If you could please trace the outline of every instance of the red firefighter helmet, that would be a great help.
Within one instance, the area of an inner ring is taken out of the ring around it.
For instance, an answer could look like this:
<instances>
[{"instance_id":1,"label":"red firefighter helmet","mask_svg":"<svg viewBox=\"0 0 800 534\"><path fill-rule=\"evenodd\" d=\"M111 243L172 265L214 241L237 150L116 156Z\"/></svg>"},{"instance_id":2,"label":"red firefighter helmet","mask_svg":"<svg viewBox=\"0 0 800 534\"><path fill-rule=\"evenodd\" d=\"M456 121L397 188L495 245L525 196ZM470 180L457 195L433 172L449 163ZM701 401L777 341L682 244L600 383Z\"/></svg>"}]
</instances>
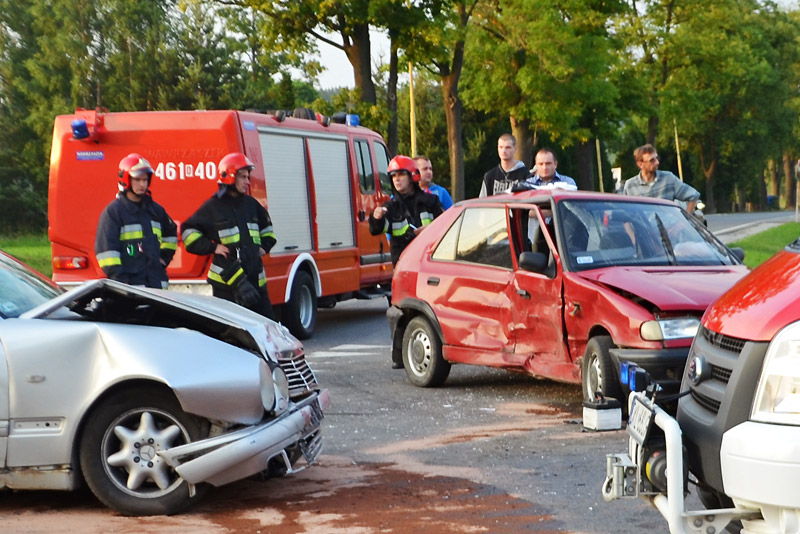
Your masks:
<instances>
[{"instance_id":1,"label":"red firefighter helmet","mask_svg":"<svg viewBox=\"0 0 800 534\"><path fill-rule=\"evenodd\" d=\"M223 157L218 164L219 177L218 182L220 184L230 185L234 184L236 172L241 169L246 168L251 171L255 166L250 159L240 152L232 152Z\"/></svg>"},{"instance_id":2,"label":"red firefighter helmet","mask_svg":"<svg viewBox=\"0 0 800 534\"><path fill-rule=\"evenodd\" d=\"M388 169L388 174L390 177L397 173L403 171L408 172L414 182L420 182L420 174L413 159L407 156L401 155L397 155L389 162Z\"/></svg>"},{"instance_id":3,"label":"red firefighter helmet","mask_svg":"<svg viewBox=\"0 0 800 534\"><path fill-rule=\"evenodd\" d=\"M131 190L131 177L146 174L148 178L148 186L150 183L154 170L148 161L140 155L136 153L131 153L122 159L119 164L118 179L119 177L119 185L122 190Z\"/></svg>"}]
</instances>

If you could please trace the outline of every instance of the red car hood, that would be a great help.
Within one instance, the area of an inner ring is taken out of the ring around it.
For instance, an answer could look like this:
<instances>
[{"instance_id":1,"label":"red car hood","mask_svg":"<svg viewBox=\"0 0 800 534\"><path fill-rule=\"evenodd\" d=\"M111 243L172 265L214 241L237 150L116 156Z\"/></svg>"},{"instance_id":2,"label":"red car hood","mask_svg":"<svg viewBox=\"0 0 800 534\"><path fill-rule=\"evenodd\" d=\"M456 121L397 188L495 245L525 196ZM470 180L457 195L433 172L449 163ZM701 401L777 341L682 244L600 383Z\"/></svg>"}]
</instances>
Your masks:
<instances>
[{"instance_id":1,"label":"red car hood","mask_svg":"<svg viewBox=\"0 0 800 534\"><path fill-rule=\"evenodd\" d=\"M783 250L762 264L718 300L708 311L703 321L705 327L712 331L721 333L736 338L755 341L769 341L783 327L800 319L800 254Z\"/></svg>"},{"instance_id":2,"label":"red car hood","mask_svg":"<svg viewBox=\"0 0 800 534\"><path fill-rule=\"evenodd\" d=\"M612 267L576 273L577 276L620 290L633 294L652 303L663 311L695 310L702 311L748 273L746 266L729 266L711 267L702 267Z\"/></svg>"}]
</instances>

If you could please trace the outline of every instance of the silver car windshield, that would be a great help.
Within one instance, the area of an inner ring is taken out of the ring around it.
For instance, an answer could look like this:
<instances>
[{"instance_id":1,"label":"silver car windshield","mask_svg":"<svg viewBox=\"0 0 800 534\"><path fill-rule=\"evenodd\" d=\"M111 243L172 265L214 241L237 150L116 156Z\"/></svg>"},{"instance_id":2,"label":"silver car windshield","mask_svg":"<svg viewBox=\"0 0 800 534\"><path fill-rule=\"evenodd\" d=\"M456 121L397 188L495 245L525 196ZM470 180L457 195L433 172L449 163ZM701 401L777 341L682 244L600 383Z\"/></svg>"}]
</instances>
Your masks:
<instances>
[{"instance_id":1,"label":"silver car windshield","mask_svg":"<svg viewBox=\"0 0 800 534\"><path fill-rule=\"evenodd\" d=\"M25 266L4 255L0 254L0 318L15 318L29 310L57 296L61 291L50 282L42 278L34 272L25 268Z\"/></svg>"},{"instance_id":2,"label":"silver car windshield","mask_svg":"<svg viewBox=\"0 0 800 534\"><path fill-rule=\"evenodd\" d=\"M631 202L566 200L558 204L558 224L567 264L572 272L619 265L665 266L690 266L733 265L738 263L727 248L689 214L677 206Z\"/></svg>"}]
</instances>

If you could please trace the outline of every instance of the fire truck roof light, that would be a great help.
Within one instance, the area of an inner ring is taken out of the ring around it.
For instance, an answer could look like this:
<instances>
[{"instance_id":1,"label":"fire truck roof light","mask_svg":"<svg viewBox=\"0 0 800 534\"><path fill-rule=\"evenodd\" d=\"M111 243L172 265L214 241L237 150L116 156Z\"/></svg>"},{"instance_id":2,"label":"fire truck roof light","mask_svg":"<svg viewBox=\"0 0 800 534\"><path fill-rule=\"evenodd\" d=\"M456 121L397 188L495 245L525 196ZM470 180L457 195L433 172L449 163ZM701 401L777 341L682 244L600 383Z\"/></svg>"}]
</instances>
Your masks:
<instances>
[{"instance_id":1,"label":"fire truck roof light","mask_svg":"<svg viewBox=\"0 0 800 534\"><path fill-rule=\"evenodd\" d=\"M90 136L88 125L85 119L74 119L71 123L73 138L77 140L84 139Z\"/></svg>"},{"instance_id":2,"label":"fire truck roof light","mask_svg":"<svg viewBox=\"0 0 800 534\"><path fill-rule=\"evenodd\" d=\"M346 117L346 124L349 126L359 126L359 116L356 114L347 114Z\"/></svg>"}]
</instances>

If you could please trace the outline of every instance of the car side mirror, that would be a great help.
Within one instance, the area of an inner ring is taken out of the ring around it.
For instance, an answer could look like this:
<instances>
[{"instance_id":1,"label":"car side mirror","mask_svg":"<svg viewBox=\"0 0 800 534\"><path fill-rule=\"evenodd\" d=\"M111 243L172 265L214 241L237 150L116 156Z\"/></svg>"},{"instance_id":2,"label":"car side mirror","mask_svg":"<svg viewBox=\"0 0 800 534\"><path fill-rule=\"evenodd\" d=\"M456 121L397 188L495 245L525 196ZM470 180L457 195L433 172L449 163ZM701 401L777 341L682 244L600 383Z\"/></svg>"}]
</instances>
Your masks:
<instances>
[{"instance_id":1,"label":"car side mirror","mask_svg":"<svg viewBox=\"0 0 800 534\"><path fill-rule=\"evenodd\" d=\"M745 256L745 251L740 247L735 247L730 249L731 253L740 261L743 261Z\"/></svg>"},{"instance_id":2,"label":"car side mirror","mask_svg":"<svg viewBox=\"0 0 800 534\"><path fill-rule=\"evenodd\" d=\"M548 255L538 252L522 252L519 256L519 266L525 270L545 275L548 267Z\"/></svg>"}]
</instances>

